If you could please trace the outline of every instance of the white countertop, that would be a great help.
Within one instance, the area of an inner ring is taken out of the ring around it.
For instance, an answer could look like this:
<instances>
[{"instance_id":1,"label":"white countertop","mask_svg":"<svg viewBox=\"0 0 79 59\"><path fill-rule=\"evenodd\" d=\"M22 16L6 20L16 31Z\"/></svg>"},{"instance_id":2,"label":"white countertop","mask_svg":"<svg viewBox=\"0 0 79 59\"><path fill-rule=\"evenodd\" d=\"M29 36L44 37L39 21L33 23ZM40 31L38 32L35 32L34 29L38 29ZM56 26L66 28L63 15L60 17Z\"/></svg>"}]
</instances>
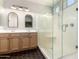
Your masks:
<instances>
[{"instance_id":1,"label":"white countertop","mask_svg":"<svg viewBox=\"0 0 79 59\"><path fill-rule=\"evenodd\" d=\"M16 33L27 32L38 32L35 30L0 30L0 33Z\"/></svg>"}]
</instances>

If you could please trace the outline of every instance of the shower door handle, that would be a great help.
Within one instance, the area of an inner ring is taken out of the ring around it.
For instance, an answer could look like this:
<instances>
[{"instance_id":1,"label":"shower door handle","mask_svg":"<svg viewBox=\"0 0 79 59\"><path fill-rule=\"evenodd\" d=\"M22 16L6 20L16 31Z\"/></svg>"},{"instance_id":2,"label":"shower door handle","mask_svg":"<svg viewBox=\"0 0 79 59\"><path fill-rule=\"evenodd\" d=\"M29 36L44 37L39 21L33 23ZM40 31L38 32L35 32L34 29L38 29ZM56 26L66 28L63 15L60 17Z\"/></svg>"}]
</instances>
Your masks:
<instances>
[{"instance_id":1,"label":"shower door handle","mask_svg":"<svg viewBox=\"0 0 79 59\"><path fill-rule=\"evenodd\" d=\"M63 24L62 28L63 32L66 32L68 25L69 24Z\"/></svg>"},{"instance_id":2,"label":"shower door handle","mask_svg":"<svg viewBox=\"0 0 79 59\"><path fill-rule=\"evenodd\" d=\"M78 45L76 45L75 48L78 49Z\"/></svg>"}]
</instances>

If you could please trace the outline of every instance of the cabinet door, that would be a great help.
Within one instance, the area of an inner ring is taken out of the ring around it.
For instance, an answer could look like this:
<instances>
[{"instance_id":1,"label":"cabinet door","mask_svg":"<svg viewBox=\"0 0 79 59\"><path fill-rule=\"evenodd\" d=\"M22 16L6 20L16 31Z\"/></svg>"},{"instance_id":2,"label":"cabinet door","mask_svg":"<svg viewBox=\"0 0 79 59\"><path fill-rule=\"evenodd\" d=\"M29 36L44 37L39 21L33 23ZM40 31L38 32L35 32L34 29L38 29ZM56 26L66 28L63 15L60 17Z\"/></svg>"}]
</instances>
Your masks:
<instances>
[{"instance_id":1,"label":"cabinet door","mask_svg":"<svg viewBox=\"0 0 79 59\"><path fill-rule=\"evenodd\" d=\"M22 41L22 48L29 48L29 41L30 41L28 37L25 37L21 39Z\"/></svg>"},{"instance_id":2,"label":"cabinet door","mask_svg":"<svg viewBox=\"0 0 79 59\"><path fill-rule=\"evenodd\" d=\"M10 49L13 50L19 50L19 38L12 38L8 39L10 40Z\"/></svg>"},{"instance_id":3,"label":"cabinet door","mask_svg":"<svg viewBox=\"0 0 79 59\"><path fill-rule=\"evenodd\" d=\"M6 38L0 38L0 52L7 52L9 48L9 40Z\"/></svg>"},{"instance_id":4,"label":"cabinet door","mask_svg":"<svg viewBox=\"0 0 79 59\"><path fill-rule=\"evenodd\" d=\"M37 47L37 34L35 33L31 33L30 36L30 47Z\"/></svg>"}]
</instances>

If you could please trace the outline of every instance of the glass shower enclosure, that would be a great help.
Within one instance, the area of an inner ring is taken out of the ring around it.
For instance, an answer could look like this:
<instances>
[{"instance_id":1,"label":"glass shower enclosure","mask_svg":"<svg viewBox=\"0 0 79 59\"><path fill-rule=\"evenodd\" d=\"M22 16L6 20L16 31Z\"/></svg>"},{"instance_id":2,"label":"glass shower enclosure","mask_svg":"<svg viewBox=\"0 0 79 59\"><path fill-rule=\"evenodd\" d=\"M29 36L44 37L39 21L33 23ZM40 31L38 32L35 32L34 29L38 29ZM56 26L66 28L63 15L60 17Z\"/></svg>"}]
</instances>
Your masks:
<instances>
[{"instance_id":1,"label":"glass shower enclosure","mask_svg":"<svg viewBox=\"0 0 79 59\"><path fill-rule=\"evenodd\" d=\"M78 28L77 24L78 20L77 18L78 14L77 15L78 9L77 4L78 4L77 0L52 0L53 3L51 9L50 7L51 13L49 14L43 15L39 15L38 30L39 28L38 33L38 44L40 48L46 57L46 58L51 59L77 59L77 52L78 46L77 39L78 41L77 34L78 36L77 32L78 32L77 28Z\"/></svg>"}]
</instances>

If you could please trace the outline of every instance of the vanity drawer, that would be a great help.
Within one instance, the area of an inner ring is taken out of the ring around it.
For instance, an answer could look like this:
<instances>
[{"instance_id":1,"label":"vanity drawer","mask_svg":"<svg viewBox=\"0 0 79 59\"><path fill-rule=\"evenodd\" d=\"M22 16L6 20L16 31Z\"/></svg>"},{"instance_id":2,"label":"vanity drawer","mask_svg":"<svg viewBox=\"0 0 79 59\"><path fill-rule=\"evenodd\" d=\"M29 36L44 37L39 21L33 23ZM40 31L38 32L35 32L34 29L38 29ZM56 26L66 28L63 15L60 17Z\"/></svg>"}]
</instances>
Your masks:
<instances>
[{"instance_id":1,"label":"vanity drawer","mask_svg":"<svg viewBox=\"0 0 79 59\"><path fill-rule=\"evenodd\" d=\"M21 33L20 36L27 37L29 36L29 33Z\"/></svg>"},{"instance_id":2,"label":"vanity drawer","mask_svg":"<svg viewBox=\"0 0 79 59\"><path fill-rule=\"evenodd\" d=\"M9 34L5 33L0 33L0 37L4 37L2 38L6 37L5 38L9 36Z\"/></svg>"},{"instance_id":3,"label":"vanity drawer","mask_svg":"<svg viewBox=\"0 0 79 59\"><path fill-rule=\"evenodd\" d=\"M19 37L21 35L18 33L12 33L11 32L10 37Z\"/></svg>"},{"instance_id":4,"label":"vanity drawer","mask_svg":"<svg viewBox=\"0 0 79 59\"><path fill-rule=\"evenodd\" d=\"M9 35L12 37L23 37L26 36L24 37L28 36L28 33L13 33Z\"/></svg>"}]
</instances>

